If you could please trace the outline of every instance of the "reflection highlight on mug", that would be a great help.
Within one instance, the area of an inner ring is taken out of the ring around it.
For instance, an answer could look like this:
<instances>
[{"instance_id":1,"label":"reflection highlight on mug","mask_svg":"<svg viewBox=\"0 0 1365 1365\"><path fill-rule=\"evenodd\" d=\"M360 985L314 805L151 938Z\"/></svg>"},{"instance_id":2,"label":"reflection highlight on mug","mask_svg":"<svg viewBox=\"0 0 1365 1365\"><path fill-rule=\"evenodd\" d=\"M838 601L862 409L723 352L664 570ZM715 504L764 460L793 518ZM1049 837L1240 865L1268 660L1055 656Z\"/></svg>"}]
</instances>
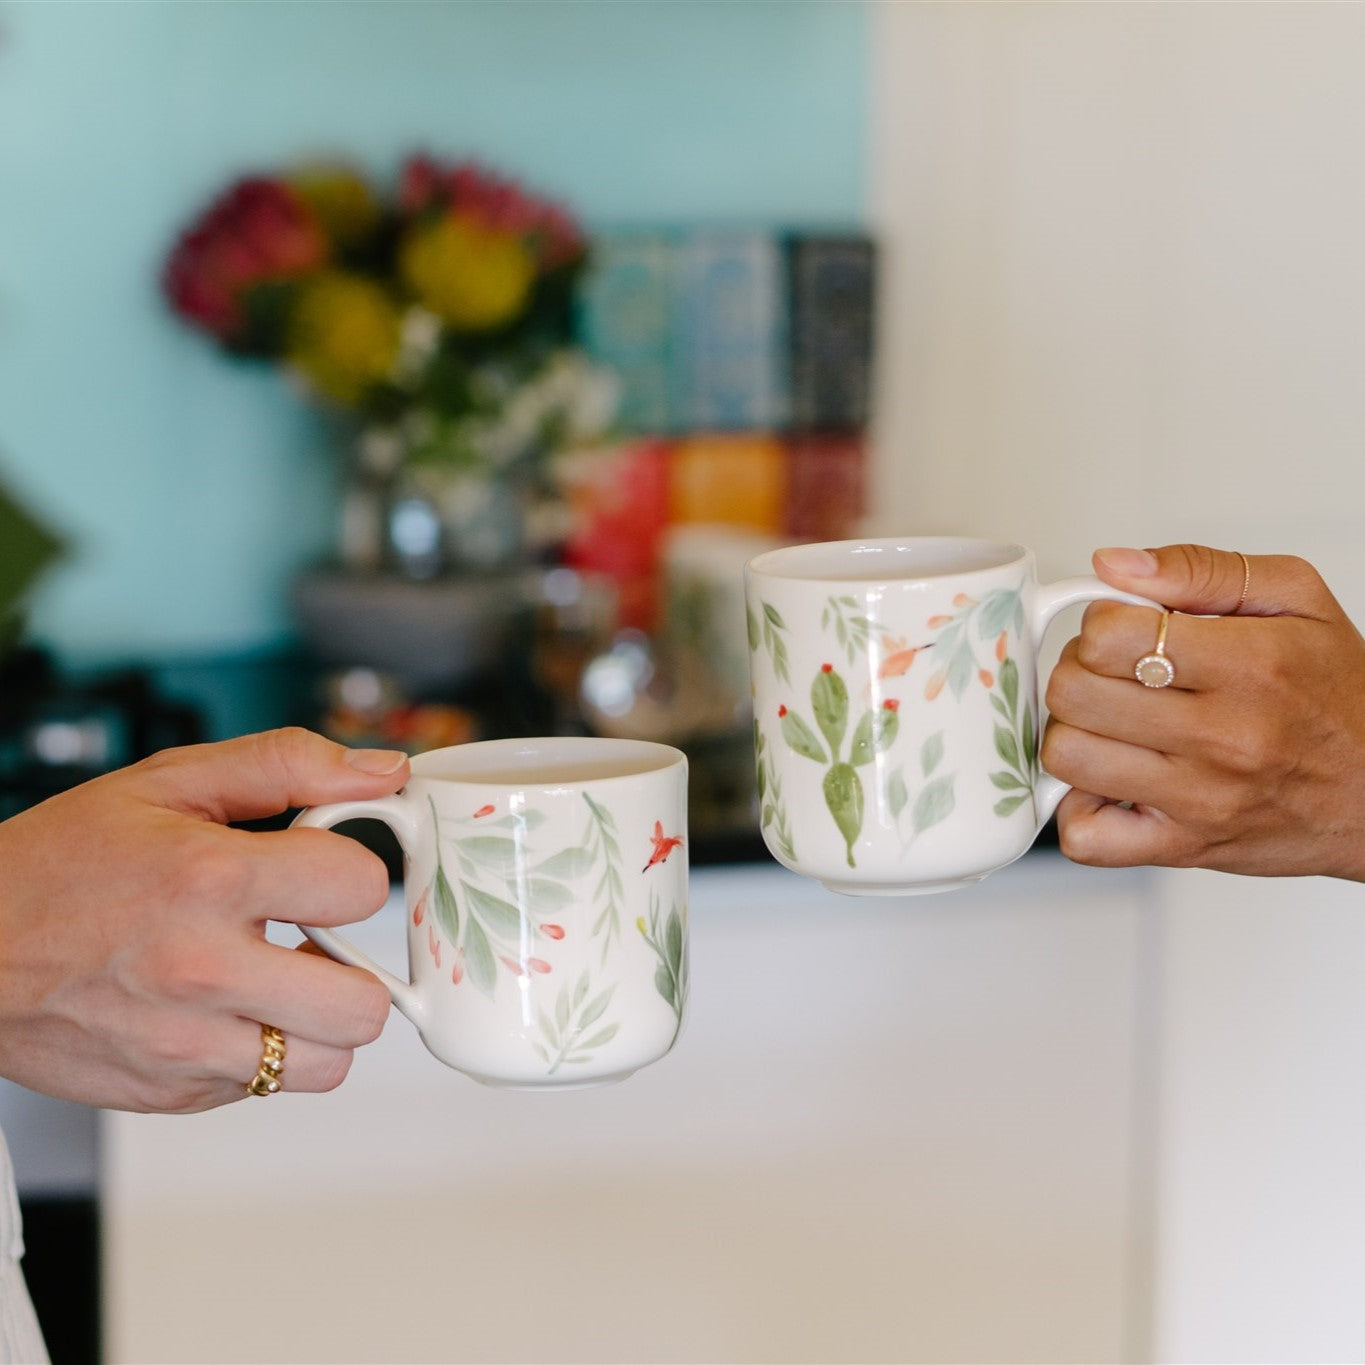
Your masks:
<instances>
[{"instance_id":1,"label":"reflection highlight on mug","mask_svg":"<svg viewBox=\"0 0 1365 1365\"><path fill-rule=\"evenodd\" d=\"M669 746L644 741L553 737L470 744L417 756L408 785L395 797L312 808L295 822L322 827L357 818L379 818L393 829L403 850L410 981L386 971L332 930L310 927L303 932L338 960L375 972L436 1057L485 1084L524 1089L560 1089L618 1081L669 1052L682 1030L688 990L686 757Z\"/></svg>"}]
</instances>

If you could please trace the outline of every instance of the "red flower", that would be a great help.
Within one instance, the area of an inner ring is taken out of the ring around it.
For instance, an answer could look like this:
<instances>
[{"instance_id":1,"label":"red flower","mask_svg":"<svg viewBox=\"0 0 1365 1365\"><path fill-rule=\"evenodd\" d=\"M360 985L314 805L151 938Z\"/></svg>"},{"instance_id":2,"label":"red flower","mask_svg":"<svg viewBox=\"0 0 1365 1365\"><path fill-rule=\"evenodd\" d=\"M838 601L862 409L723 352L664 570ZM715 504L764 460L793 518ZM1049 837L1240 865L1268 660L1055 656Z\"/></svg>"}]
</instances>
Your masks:
<instances>
[{"instance_id":1,"label":"red flower","mask_svg":"<svg viewBox=\"0 0 1365 1365\"><path fill-rule=\"evenodd\" d=\"M778 715L779 719L784 718L789 713L785 705L780 705L778 709Z\"/></svg>"},{"instance_id":2,"label":"red flower","mask_svg":"<svg viewBox=\"0 0 1365 1365\"><path fill-rule=\"evenodd\" d=\"M900 702L897 698L889 698L883 701L883 709L893 713L898 711Z\"/></svg>"},{"instance_id":3,"label":"red flower","mask_svg":"<svg viewBox=\"0 0 1365 1365\"><path fill-rule=\"evenodd\" d=\"M821 672L827 674L833 672L833 665L830 663L823 663L821 666Z\"/></svg>"},{"instance_id":4,"label":"red flower","mask_svg":"<svg viewBox=\"0 0 1365 1365\"><path fill-rule=\"evenodd\" d=\"M562 940L565 936L565 929L560 925L556 923L545 923L540 926L542 932L548 937L555 940Z\"/></svg>"},{"instance_id":5,"label":"red flower","mask_svg":"<svg viewBox=\"0 0 1365 1365\"><path fill-rule=\"evenodd\" d=\"M318 269L329 257L329 245L319 221L302 196L284 181L252 176L235 182L179 239L166 265L163 284L171 304L184 317L229 345L245 341L245 297L249 290L264 283L288 281Z\"/></svg>"}]
</instances>

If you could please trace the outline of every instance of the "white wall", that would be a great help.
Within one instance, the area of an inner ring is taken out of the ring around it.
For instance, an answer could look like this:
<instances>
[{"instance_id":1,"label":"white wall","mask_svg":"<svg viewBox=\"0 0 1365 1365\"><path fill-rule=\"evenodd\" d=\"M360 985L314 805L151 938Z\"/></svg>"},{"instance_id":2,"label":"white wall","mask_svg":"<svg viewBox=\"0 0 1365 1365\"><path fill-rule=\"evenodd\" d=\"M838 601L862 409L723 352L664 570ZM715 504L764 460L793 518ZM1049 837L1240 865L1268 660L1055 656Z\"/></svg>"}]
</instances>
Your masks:
<instances>
[{"instance_id":1,"label":"white wall","mask_svg":"<svg viewBox=\"0 0 1365 1365\"><path fill-rule=\"evenodd\" d=\"M903 529L994 534L1036 544L1045 574L1078 571L1095 545L1199 540L1254 552L1295 551L1317 562L1357 620L1365 621L1365 559L1360 542L1365 485L1365 347L1365 7L1354 5L883 5L873 9L873 218L888 248L876 475L881 523ZM1156 1244L1150 1354L1173 1360L1365 1359L1365 1184L1358 1174L1364 1137L1365 893L1358 886L1169 873L1161 881L1159 1161L1155 1177Z\"/></svg>"}]
</instances>

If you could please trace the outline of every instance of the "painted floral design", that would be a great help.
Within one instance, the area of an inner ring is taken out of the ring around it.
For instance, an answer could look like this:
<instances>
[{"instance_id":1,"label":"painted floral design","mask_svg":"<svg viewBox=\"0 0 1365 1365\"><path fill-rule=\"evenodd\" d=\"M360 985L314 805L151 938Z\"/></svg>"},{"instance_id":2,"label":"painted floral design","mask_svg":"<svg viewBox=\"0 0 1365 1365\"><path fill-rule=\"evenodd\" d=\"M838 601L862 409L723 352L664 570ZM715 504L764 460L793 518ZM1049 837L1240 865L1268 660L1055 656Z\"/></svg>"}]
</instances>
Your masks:
<instances>
[{"instance_id":1,"label":"painted floral design","mask_svg":"<svg viewBox=\"0 0 1365 1365\"><path fill-rule=\"evenodd\" d=\"M542 1010L537 1011L537 1024L542 1038L532 1044L536 1052L548 1065L547 1075L555 1075L563 1064L581 1064L592 1060L594 1052L611 1041L619 1031L620 1023L608 1022L593 1030L609 1008L615 989L614 984L594 993L589 971L584 970L572 988L565 986L558 991L553 1016Z\"/></svg>"},{"instance_id":2,"label":"painted floral design","mask_svg":"<svg viewBox=\"0 0 1365 1365\"><path fill-rule=\"evenodd\" d=\"M768 740L756 719L754 724L757 773L757 793L760 811L760 827L770 834L779 852L788 860L794 862L797 857L777 768L771 757Z\"/></svg>"},{"instance_id":3,"label":"painted floral design","mask_svg":"<svg viewBox=\"0 0 1365 1365\"><path fill-rule=\"evenodd\" d=\"M673 1011L677 1020L674 1035L674 1042L680 1029L689 986L689 961L685 903L680 912L676 902L664 918L658 896L652 896L648 922L642 917L637 920L637 928L660 962L655 973L656 989Z\"/></svg>"},{"instance_id":4,"label":"painted floral design","mask_svg":"<svg viewBox=\"0 0 1365 1365\"><path fill-rule=\"evenodd\" d=\"M874 756L892 747L899 728L898 703L894 698L864 709L851 735L847 757L842 754L850 716L848 686L831 663L824 663L816 674L810 689L811 708L820 734L797 712L783 705L779 708L779 720L784 738L793 751L826 767L822 785L825 802L844 841L848 866L855 867L854 847L863 827L866 798L858 768L871 763Z\"/></svg>"}]
</instances>

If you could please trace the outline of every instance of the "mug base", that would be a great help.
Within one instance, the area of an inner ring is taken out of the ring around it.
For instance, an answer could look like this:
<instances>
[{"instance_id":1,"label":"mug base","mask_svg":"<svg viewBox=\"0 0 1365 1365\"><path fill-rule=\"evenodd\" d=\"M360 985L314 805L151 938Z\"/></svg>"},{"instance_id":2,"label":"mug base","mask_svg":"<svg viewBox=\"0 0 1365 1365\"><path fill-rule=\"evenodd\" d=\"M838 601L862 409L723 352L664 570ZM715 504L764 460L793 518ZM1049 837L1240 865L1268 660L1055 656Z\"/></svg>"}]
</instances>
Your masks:
<instances>
[{"instance_id":1,"label":"mug base","mask_svg":"<svg viewBox=\"0 0 1365 1365\"><path fill-rule=\"evenodd\" d=\"M868 883L821 879L821 884L827 889L842 895L865 897L869 896L898 897L942 893L964 888L984 880L990 872L984 872L959 878L906 884L902 883Z\"/></svg>"},{"instance_id":2,"label":"mug base","mask_svg":"<svg viewBox=\"0 0 1365 1365\"><path fill-rule=\"evenodd\" d=\"M469 1074L473 1080L486 1087L499 1090L529 1092L573 1091L599 1088L619 1083L633 1075L638 1068L631 1069L588 1079L564 1080L549 1077L543 1081L527 1080L509 1081L494 1077Z\"/></svg>"}]
</instances>

